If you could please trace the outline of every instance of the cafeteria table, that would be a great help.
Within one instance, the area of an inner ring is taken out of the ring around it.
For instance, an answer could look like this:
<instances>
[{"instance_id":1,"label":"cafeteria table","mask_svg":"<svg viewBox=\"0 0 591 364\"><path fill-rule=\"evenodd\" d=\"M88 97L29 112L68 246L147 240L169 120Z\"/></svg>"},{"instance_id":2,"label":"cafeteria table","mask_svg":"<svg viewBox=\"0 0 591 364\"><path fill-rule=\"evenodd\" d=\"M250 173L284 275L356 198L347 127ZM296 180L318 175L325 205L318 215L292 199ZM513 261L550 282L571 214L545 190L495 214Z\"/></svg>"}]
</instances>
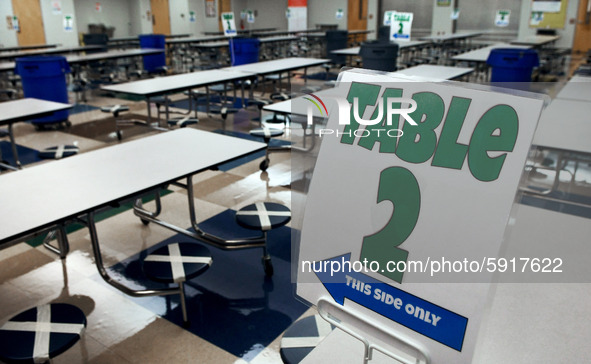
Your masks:
<instances>
[{"instance_id":1,"label":"cafeteria table","mask_svg":"<svg viewBox=\"0 0 591 364\"><path fill-rule=\"evenodd\" d=\"M264 237L229 241L224 240L201 230L195 219L193 184L192 176L198 173L235 159L263 150L267 146L262 143L189 128L183 128L111 146L6 174L0 176L0 190L10 192L4 194L0 208L0 249L22 241L47 231L57 231L60 255L64 258L69 249L65 226L73 222L81 223L89 229L96 265L101 276L107 283L132 296L145 296L178 293L178 287L159 290L134 290L113 277L103 264L95 218L97 212L127 201L135 201L134 212L143 221L149 221L227 250L260 247L264 246ZM158 214L162 209L159 191L170 184L186 189L193 232L157 219ZM156 195L157 212L148 212L141 206L141 197L150 194ZM177 182L186 178L186 184Z\"/></svg>"},{"instance_id":2,"label":"cafeteria table","mask_svg":"<svg viewBox=\"0 0 591 364\"><path fill-rule=\"evenodd\" d=\"M10 139L13 156L15 161L16 167L0 161L0 167L14 170L23 168L19 160L13 132L13 124L17 122L30 120L41 117L50 115L56 112L71 109L73 105L31 98L25 98L23 99L7 101L0 103L0 125L8 125L8 135Z\"/></svg>"}]
</instances>

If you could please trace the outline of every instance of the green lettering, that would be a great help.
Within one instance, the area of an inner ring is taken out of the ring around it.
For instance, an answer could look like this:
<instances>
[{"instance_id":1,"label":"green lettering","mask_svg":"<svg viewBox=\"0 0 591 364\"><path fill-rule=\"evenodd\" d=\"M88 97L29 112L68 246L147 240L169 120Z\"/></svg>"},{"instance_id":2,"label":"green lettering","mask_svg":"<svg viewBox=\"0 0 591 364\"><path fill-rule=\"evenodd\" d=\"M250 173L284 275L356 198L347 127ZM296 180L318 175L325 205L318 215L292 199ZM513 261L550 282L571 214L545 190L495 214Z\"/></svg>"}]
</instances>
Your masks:
<instances>
[{"instance_id":1,"label":"green lettering","mask_svg":"<svg viewBox=\"0 0 591 364\"><path fill-rule=\"evenodd\" d=\"M347 98L348 102L353 106L354 98L358 98L359 116L363 115L367 106L376 104L381 86L376 85L353 82L349 91ZM353 113L353 107L351 107L350 116L350 124L345 126L343 133L351 133L351 136L347 135L343 135L341 139L341 143L346 144L353 144L356 138L353 134L354 131L358 130L359 124L355 121Z\"/></svg>"},{"instance_id":2,"label":"green lettering","mask_svg":"<svg viewBox=\"0 0 591 364\"><path fill-rule=\"evenodd\" d=\"M459 97L453 97L443 126L432 164L434 166L455 169L461 169L463 165L468 149L467 145L457 143L458 136L462 128L471 102L471 100Z\"/></svg>"}]
</instances>

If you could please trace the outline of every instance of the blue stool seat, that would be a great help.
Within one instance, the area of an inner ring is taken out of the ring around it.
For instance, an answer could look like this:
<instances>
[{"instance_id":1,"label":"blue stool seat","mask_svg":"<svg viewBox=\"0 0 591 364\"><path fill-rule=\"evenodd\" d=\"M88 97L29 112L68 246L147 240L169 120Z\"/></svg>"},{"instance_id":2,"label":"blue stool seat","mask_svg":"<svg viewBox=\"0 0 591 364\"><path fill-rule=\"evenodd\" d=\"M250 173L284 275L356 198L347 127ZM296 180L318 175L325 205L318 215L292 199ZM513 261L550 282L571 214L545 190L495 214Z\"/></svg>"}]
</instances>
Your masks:
<instances>
[{"instance_id":1,"label":"blue stool seat","mask_svg":"<svg viewBox=\"0 0 591 364\"><path fill-rule=\"evenodd\" d=\"M150 278L159 282L178 284L182 312L185 325L189 324L185 299L184 282L201 274L207 270L212 263L211 255L208 249L202 244L181 242L182 243L171 243L156 250L146 257L143 262L143 269L145 274Z\"/></svg>"},{"instance_id":2,"label":"blue stool seat","mask_svg":"<svg viewBox=\"0 0 591 364\"><path fill-rule=\"evenodd\" d=\"M248 205L240 209L236 214L236 221L242 226L250 229L266 231L285 225L291 220L291 213L289 208L281 204L268 202L261 202L249 205Z\"/></svg>"},{"instance_id":3,"label":"blue stool seat","mask_svg":"<svg viewBox=\"0 0 591 364\"><path fill-rule=\"evenodd\" d=\"M39 151L39 157L45 159L59 159L71 156L77 154L79 151L79 147L72 145L58 145L60 146L55 146L47 148L43 150Z\"/></svg>"},{"instance_id":4,"label":"blue stool seat","mask_svg":"<svg viewBox=\"0 0 591 364\"><path fill-rule=\"evenodd\" d=\"M156 281L168 283L176 283L183 282L196 276L207 270L212 263L211 255L209 251L205 246L195 243L171 243L154 251L144 259L143 268L147 276Z\"/></svg>"},{"instance_id":5,"label":"blue stool seat","mask_svg":"<svg viewBox=\"0 0 591 364\"><path fill-rule=\"evenodd\" d=\"M31 308L13 317L0 328L0 359L14 362L43 363L64 352L75 344L80 338L86 326L86 318L84 314L78 307L63 303L54 303Z\"/></svg>"},{"instance_id":6,"label":"blue stool seat","mask_svg":"<svg viewBox=\"0 0 591 364\"><path fill-rule=\"evenodd\" d=\"M188 116L184 116L182 117L175 117L168 120L167 123L171 126L178 126L181 128L191 125L197 124L200 121L196 118L193 118Z\"/></svg>"},{"instance_id":7,"label":"blue stool seat","mask_svg":"<svg viewBox=\"0 0 591 364\"><path fill-rule=\"evenodd\" d=\"M280 347L280 356L284 364L295 364L300 363L335 327L317 315L313 315L299 320L292 324L285 332L281 340Z\"/></svg>"}]
</instances>

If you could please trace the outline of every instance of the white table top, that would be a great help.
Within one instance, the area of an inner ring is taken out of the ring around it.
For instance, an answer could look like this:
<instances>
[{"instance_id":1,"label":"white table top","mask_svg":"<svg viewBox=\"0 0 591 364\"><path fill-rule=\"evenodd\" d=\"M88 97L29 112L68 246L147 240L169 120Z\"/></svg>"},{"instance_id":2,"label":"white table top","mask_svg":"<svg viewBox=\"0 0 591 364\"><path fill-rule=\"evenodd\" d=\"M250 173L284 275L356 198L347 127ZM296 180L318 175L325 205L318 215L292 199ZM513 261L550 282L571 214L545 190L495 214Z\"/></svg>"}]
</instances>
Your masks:
<instances>
[{"instance_id":1,"label":"white table top","mask_svg":"<svg viewBox=\"0 0 591 364\"><path fill-rule=\"evenodd\" d=\"M237 157L264 149L266 145L262 143L189 128L183 128L81 154L49 163L38 165L12 173L0 175L0 190L11 193L3 193L0 209L0 244L32 232L38 229L101 207L108 204L209 168Z\"/></svg>"},{"instance_id":2,"label":"white table top","mask_svg":"<svg viewBox=\"0 0 591 364\"><path fill-rule=\"evenodd\" d=\"M25 98L23 99L1 102L0 105L0 125L3 125L18 121L30 120L37 117L72 108L73 105L31 98Z\"/></svg>"},{"instance_id":3,"label":"white table top","mask_svg":"<svg viewBox=\"0 0 591 364\"><path fill-rule=\"evenodd\" d=\"M129 49L95 53L83 55L66 55L65 57L68 63L71 64L83 63L108 59L112 59L132 57L162 53L165 50L161 49L143 48L145 49ZM16 65L15 62L4 62L0 64L0 72L14 70Z\"/></svg>"},{"instance_id":4,"label":"white table top","mask_svg":"<svg viewBox=\"0 0 591 364\"><path fill-rule=\"evenodd\" d=\"M432 35L419 38L422 40L439 41L448 41L465 39L479 36L483 34L483 32L465 32L463 33L458 33L443 35Z\"/></svg>"},{"instance_id":5,"label":"white table top","mask_svg":"<svg viewBox=\"0 0 591 364\"><path fill-rule=\"evenodd\" d=\"M166 44L181 44L194 43L209 42L213 41L224 40L226 37L222 35L220 36L210 36L194 37L180 38L168 40L166 40Z\"/></svg>"},{"instance_id":6,"label":"white table top","mask_svg":"<svg viewBox=\"0 0 591 364\"><path fill-rule=\"evenodd\" d=\"M464 67L456 67L437 65L419 65L394 72L397 74L402 74L406 76L417 77L428 80L452 80L474 72L474 68Z\"/></svg>"},{"instance_id":7,"label":"white table top","mask_svg":"<svg viewBox=\"0 0 591 364\"><path fill-rule=\"evenodd\" d=\"M308 67L321 65L331 61L328 59L306 58L300 57L292 57L290 58L280 59L242 65L238 66L224 68L221 70L229 70L254 73L263 75L268 74L288 71Z\"/></svg>"},{"instance_id":8,"label":"white table top","mask_svg":"<svg viewBox=\"0 0 591 364\"><path fill-rule=\"evenodd\" d=\"M591 285L583 283L562 284L550 283L499 283L492 299L489 318L485 323L479 338L473 362L481 364L516 363L585 363L591 355L591 347L587 343L591 333L591 329L585 319L591 315L591 305L587 304L591 290ZM562 258L561 245L555 242L568 243L572 253L586 245L591 231L588 219L527 206L519 205L515 219L515 225L508 238L509 251L505 256L518 253L517 257L541 257L548 253ZM360 341L335 328L300 364L327 363L359 364L363 362L363 346ZM371 363L380 364L386 363L393 364L394 361L377 352ZM566 303L572 303L571 310L563 310Z\"/></svg>"},{"instance_id":9,"label":"white table top","mask_svg":"<svg viewBox=\"0 0 591 364\"><path fill-rule=\"evenodd\" d=\"M492 49L501 48L527 48L525 49L531 48L531 46L521 45L514 45L506 43L497 43L487 47L481 48L476 50L463 53L452 57L452 59L457 61L478 62L486 62L490 53Z\"/></svg>"},{"instance_id":10,"label":"white table top","mask_svg":"<svg viewBox=\"0 0 591 364\"><path fill-rule=\"evenodd\" d=\"M591 78L587 76L574 76L562 89L557 96L558 99L567 99L574 100L591 102Z\"/></svg>"},{"instance_id":11,"label":"white table top","mask_svg":"<svg viewBox=\"0 0 591 364\"><path fill-rule=\"evenodd\" d=\"M591 102L559 99L554 99L548 107L543 111L534 137L533 144L543 147L571 151L586 153L591 153Z\"/></svg>"},{"instance_id":12,"label":"white table top","mask_svg":"<svg viewBox=\"0 0 591 364\"><path fill-rule=\"evenodd\" d=\"M530 36L516 39L510 42L511 44L520 45L541 46L555 41L561 38L559 35L549 36L551 35L538 35L534 36Z\"/></svg>"},{"instance_id":13,"label":"white table top","mask_svg":"<svg viewBox=\"0 0 591 364\"><path fill-rule=\"evenodd\" d=\"M252 73L230 70L208 70L162 77L135 81L114 85L103 86L100 88L107 91L138 95L148 97L200 87L248 78L254 76Z\"/></svg>"},{"instance_id":14,"label":"white table top","mask_svg":"<svg viewBox=\"0 0 591 364\"><path fill-rule=\"evenodd\" d=\"M265 37L259 38L260 42L263 43L269 43L278 42L291 41L300 39L299 37L292 35L289 35L285 36L279 36Z\"/></svg>"},{"instance_id":15,"label":"white table top","mask_svg":"<svg viewBox=\"0 0 591 364\"><path fill-rule=\"evenodd\" d=\"M89 46L67 47L59 47L47 49L41 49L25 51L14 52L0 53L0 59L13 59L22 57L53 54L57 55L78 52L82 52L92 50L98 50L105 49L107 46L93 45L87 45Z\"/></svg>"},{"instance_id":16,"label":"white table top","mask_svg":"<svg viewBox=\"0 0 591 364\"><path fill-rule=\"evenodd\" d=\"M411 48L431 43L428 41L424 41L410 40L412 41L405 42L399 41L401 42L394 42L398 44L399 48L400 49ZM345 55L358 55L360 50L360 47L350 47L352 48L347 48L331 51L332 54Z\"/></svg>"}]
</instances>

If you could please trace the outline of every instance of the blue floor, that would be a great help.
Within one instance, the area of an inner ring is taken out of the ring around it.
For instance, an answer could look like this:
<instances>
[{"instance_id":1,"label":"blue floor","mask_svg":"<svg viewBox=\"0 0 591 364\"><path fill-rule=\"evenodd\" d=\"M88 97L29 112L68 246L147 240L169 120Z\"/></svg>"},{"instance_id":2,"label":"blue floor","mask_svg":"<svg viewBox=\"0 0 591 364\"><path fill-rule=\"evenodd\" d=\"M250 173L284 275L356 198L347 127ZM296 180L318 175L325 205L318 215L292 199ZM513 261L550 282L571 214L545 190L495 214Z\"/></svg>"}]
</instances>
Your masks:
<instances>
[{"instance_id":1,"label":"blue floor","mask_svg":"<svg viewBox=\"0 0 591 364\"><path fill-rule=\"evenodd\" d=\"M258 152L223 164L218 167L219 170L224 172L261 157L264 157L266 151L264 150ZM263 142L263 139L252 136L249 134L233 131L226 131L219 129L213 131L216 133L231 136L244 139ZM285 145L290 145L291 143L285 140L271 139L270 143L269 143L271 147L277 147Z\"/></svg>"},{"instance_id":2,"label":"blue floor","mask_svg":"<svg viewBox=\"0 0 591 364\"><path fill-rule=\"evenodd\" d=\"M308 308L296 299L291 278L291 230L288 226L272 230L268 235L268 248L274 268L274 275L270 278L265 277L261 262L262 252L261 248L226 251L209 246L213 260L211 268L186 284L187 304L191 325L188 330L211 343L247 361L251 360L276 338ZM136 287L158 288L164 285L148 280L142 273L140 260L159 247L172 242L192 241L183 235L177 235L111 268L127 280L127 284ZM258 233L239 227L234 219L235 211L227 210L202 223L201 228L207 232L227 238L256 236ZM182 327L182 315L178 295L171 296L132 298L135 302L176 324Z\"/></svg>"},{"instance_id":3,"label":"blue floor","mask_svg":"<svg viewBox=\"0 0 591 364\"><path fill-rule=\"evenodd\" d=\"M21 164L25 165L40 161L41 160L38 155L38 151L27 147L21 146L17 144L17 151ZM15 166L14 157L12 153L11 143L7 141L0 141L0 147L2 159L10 164L10 165Z\"/></svg>"},{"instance_id":4,"label":"blue floor","mask_svg":"<svg viewBox=\"0 0 591 364\"><path fill-rule=\"evenodd\" d=\"M100 108L91 105L83 104L75 104L73 108L69 110L69 114L71 115L85 112L95 110Z\"/></svg>"}]
</instances>

